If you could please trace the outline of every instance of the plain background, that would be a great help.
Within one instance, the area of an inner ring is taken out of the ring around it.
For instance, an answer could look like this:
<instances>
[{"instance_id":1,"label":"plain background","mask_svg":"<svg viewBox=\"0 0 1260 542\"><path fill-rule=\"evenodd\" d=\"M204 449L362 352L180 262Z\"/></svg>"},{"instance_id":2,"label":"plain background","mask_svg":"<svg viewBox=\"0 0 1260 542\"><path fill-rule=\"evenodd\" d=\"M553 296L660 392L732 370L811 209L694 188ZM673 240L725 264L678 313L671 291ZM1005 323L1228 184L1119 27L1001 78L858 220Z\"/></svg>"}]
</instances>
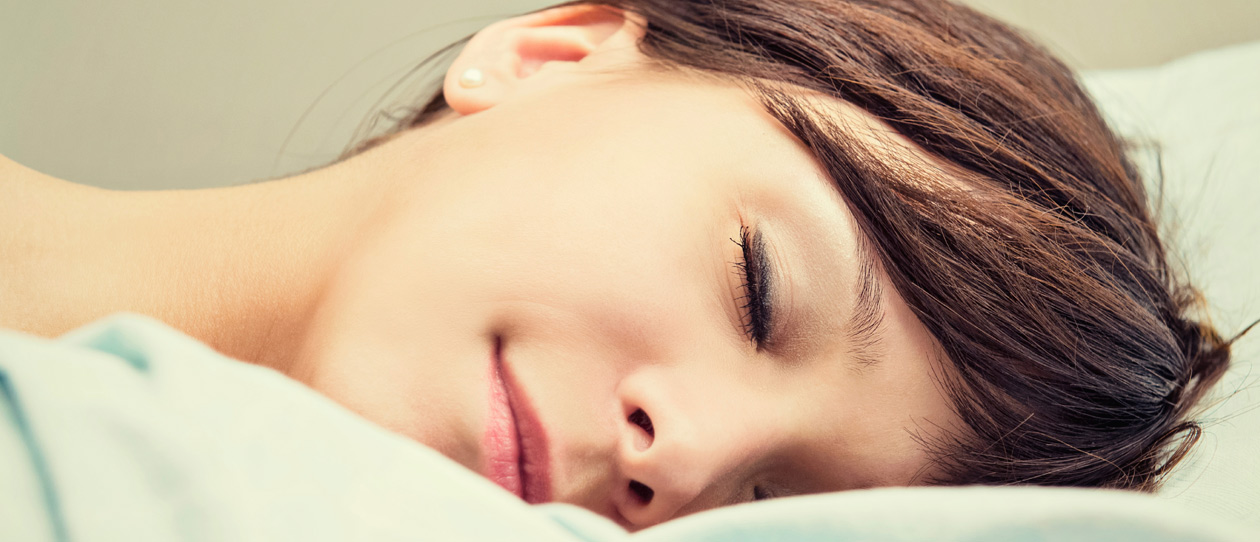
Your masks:
<instances>
[{"instance_id":1,"label":"plain background","mask_svg":"<svg viewBox=\"0 0 1260 542\"><path fill-rule=\"evenodd\" d=\"M190 188L239 184L293 173L334 160L392 84L429 53L496 20L554 3L546 0L463 0L459 1L345 0L7 0L0 10L0 153L42 172L76 182L118 189ZM1027 30L1080 69L1152 66L1189 52L1260 39L1260 0L970 0L971 4ZM417 95L427 87L410 85L388 95L385 104Z\"/></svg>"}]
</instances>

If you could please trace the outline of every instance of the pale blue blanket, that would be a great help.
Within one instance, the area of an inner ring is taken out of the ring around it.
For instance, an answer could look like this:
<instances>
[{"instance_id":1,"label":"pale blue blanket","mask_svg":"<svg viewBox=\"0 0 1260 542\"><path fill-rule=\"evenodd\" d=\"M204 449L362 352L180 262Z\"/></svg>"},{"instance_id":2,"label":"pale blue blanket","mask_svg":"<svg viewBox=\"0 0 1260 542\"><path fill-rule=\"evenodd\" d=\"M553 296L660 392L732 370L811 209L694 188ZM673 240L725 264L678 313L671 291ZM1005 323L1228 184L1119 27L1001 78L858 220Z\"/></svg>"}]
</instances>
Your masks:
<instances>
[{"instance_id":1,"label":"pale blue blanket","mask_svg":"<svg viewBox=\"0 0 1260 542\"><path fill-rule=\"evenodd\" d=\"M856 540L1080 541L1260 540L1260 533L1192 512L1155 497L1107 491L1021 488L952 488L884 489L785 499L710 511L631 535L605 519L575 507L556 505L531 507L428 448L385 431L278 373L225 358L158 321L122 314L96 323L53 341L0 330L0 541L153 541L612 540Z\"/></svg>"}]
</instances>

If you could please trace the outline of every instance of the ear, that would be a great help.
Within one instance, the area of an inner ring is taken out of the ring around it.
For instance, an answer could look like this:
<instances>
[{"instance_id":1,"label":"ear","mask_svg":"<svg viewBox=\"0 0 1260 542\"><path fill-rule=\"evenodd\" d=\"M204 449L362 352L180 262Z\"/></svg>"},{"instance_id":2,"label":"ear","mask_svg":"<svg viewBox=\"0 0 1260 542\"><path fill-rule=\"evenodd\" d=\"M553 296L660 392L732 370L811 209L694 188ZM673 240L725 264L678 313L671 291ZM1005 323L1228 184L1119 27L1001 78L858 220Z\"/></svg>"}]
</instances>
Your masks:
<instances>
[{"instance_id":1,"label":"ear","mask_svg":"<svg viewBox=\"0 0 1260 542\"><path fill-rule=\"evenodd\" d=\"M646 29L646 21L636 14L600 5L574 5L547 9L492 24L475 34L456 59L446 74L443 85L443 94L448 105L459 114L467 115L493 107L526 89L540 85L550 74L576 69L580 63L584 65L595 63L591 53L612 53L599 55L599 62L613 61L628 54L639 54L637 44ZM480 84L461 83L461 79L471 69L481 73Z\"/></svg>"}]
</instances>

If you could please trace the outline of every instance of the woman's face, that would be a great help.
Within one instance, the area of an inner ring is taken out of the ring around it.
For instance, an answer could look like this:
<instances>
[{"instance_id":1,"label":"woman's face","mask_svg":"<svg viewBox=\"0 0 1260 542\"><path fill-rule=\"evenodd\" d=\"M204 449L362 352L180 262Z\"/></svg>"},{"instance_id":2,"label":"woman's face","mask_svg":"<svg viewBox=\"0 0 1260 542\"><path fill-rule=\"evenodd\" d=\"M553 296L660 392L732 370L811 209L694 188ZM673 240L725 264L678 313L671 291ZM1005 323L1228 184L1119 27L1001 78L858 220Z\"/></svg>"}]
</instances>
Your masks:
<instances>
[{"instance_id":1,"label":"woman's face","mask_svg":"<svg viewBox=\"0 0 1260 542\"><path fill-rule=\"evenodd\" d=\"M331 280L308 333L297 374L317 389L378 423L424 443L532 501L559 501L580 505L634 528L712 507L773 496L921 482L931 471L918 439L956 423L937 385L933 339L862 251L852 214L811 156L745 92L734 86L645 72L631 77L597 72L597 60L548 65L487 107L396 138L362 160L376 160L402 189ZM874 123L852 107L835 108L854 126ZM882 314L873 332L862 321Z\"/></svg>"}]
</instances>

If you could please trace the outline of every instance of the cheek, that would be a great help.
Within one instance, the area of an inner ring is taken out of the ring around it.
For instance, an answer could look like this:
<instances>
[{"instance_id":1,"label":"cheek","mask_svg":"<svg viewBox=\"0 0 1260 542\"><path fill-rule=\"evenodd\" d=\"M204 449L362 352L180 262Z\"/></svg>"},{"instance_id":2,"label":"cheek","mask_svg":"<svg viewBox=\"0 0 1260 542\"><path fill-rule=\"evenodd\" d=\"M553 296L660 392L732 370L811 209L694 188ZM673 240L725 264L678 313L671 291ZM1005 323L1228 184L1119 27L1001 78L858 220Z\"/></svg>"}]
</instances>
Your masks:
<instances>
[{"instance_id":1,"label":"cheek","mask_svg":"<svg viewBox=\"0 0 1260 542\"><path fill-rule=\"evenodd\" d=\"M484 249L476 260L496 263L476 268L457 278L470 296L502 311L494 315L516 325L530 325L532 314L534 325L590 335L589 339L645 347L659 341L663 323L672 321L674 328L692 326L684 316L691 311L683 310L707 284L702 283L701 255L707 231L700 218L704 213L682 209L678 199L594 199L575 199L519 217L509 234L483 239ZM548 315L571 321L547 325Z\"/></svg>"},{"instance_id":2,"label":"cheek","mask_svg":"<svg viewBox=\"0 0 1260 542\"><path fill-rule=\"evenodd\" d=\"M429 287L448 293L460 292L463 302L521 301L566 306L586 304L624 304L666 293L661 291L682 281L694 282L695 253L707 236L714 203L694 183L643 170L581 173L562 169L505 183L490 197L478 197L442 206L412 226L432 257L418 263L417 274L428 279Z\"/></svg>"}]
</instances>

